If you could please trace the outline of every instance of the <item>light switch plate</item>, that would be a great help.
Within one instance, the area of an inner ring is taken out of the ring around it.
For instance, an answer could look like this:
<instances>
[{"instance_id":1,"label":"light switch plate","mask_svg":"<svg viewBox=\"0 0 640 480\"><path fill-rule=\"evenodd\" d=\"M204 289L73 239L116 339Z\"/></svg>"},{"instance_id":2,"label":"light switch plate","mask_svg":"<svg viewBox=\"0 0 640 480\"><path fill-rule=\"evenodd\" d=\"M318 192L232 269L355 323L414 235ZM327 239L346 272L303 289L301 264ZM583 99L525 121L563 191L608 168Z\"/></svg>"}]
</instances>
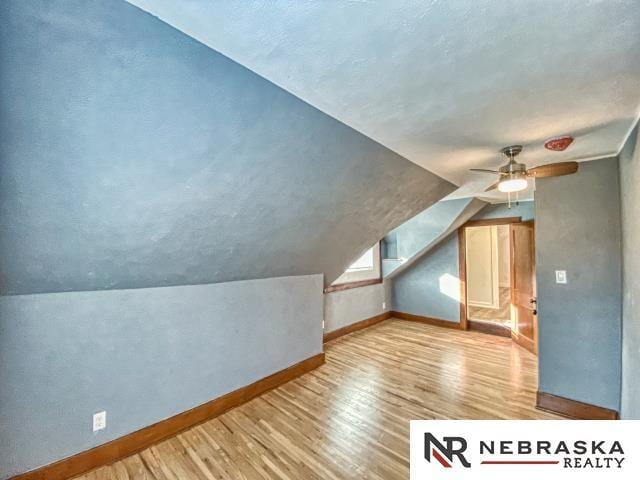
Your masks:
<instances>
[{"instance_id":1,"label":"light switch plate","mask_svg":"<svg viewBox=\"0 0 640 480\"><path fill-rule=\"evenodd\" d=\"M556 283L559 284L567 284L567 274L565 270L557 270L555 271Z\"/></svg>"}]
</instances>

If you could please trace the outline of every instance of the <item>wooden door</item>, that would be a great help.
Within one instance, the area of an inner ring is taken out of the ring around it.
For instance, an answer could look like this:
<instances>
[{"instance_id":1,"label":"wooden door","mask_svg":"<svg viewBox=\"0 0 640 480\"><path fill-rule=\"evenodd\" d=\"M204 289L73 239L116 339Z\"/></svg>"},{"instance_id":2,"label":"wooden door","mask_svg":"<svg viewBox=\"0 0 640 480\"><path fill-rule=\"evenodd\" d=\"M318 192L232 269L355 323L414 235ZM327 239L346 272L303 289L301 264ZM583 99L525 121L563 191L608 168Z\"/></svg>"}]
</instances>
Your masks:
<instances>
[{"instance_id":1,"label":"wooden door","mask_svg":"<svg viewBox=\"0 0 640 480\"><path fill-rule=\"evenodd\" d=\"M512 316L513 325L512 336L517 343L537 355L537 325L535 263L534 221L510 224L511 253L512 257L511 292Z\"/></svg>"}]
</instances>

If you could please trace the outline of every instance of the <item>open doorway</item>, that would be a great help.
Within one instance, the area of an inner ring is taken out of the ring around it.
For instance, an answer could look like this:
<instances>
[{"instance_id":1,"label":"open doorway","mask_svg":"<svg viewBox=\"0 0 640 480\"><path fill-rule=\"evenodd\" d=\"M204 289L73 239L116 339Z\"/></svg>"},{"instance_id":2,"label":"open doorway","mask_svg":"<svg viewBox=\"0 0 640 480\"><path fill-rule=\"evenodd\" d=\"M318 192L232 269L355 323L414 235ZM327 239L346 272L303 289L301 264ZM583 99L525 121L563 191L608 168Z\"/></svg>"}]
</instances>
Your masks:
<instances>
[{"instance_id":1,"label":"open doorway","mask_svg":"<svg viewBox=\"0 0 640 480\"><path fill-rule=\"evenodd\" d=\"M462 324L466 329L480 331L484 333L509 337L531 352L537 353L537 334L534 229L533 221L522 222L520 216L500 219L471 221L461 227L459 232L460 248L460 275L462 288L461 309Z\"/></svg>"},{"instance_id":2,"label":"open doorway","mask_svg":"<svg viewBox=\"0 0 640 480\"><path fill-rule=\"evenodd\" d=\"M490 330L495 333L510 337L511 333L510 288L510 258L509 225L487 225L483 226L467 227L466 232L467 291L467 317L470 328L477 326L479 330Z\"/></svg>"}]
</instances>

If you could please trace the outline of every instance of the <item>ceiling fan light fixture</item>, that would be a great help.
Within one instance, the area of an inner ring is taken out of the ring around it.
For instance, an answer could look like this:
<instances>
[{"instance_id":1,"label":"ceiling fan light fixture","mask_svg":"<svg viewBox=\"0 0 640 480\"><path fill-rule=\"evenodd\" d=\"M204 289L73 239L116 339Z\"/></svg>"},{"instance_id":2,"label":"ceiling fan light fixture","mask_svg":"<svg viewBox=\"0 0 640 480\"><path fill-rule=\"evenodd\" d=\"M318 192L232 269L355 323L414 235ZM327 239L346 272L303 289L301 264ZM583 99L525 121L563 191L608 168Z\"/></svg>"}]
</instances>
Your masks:
<instances>
[{"instance_id":1,"label":"ceiling fan light fixture","mask_svg":"<svg viewBox=\"0 0 640 480\"><path fill-rule=\"evenodd\" d=\"M512 193L521 191L526 189L528 185L527 179L524 174L518 173L514 173L509 175L505 178L499 182L497 189L501 192L506 193Z\"/></svg>"},{"instance_id":2,"label":"ceiling fan light fixture","mask_svg":"<svg viewBox=\"0 0 640 480\"><path fill-rule=\"evenodd\" d=\"M508 163L502 166L498 170L476 169L471 169L471 171L486 173L498 173L498 181L494 183L484 190L484 192L490 192L497 188L500 192L508 194L510 200L511 194L526 190L529 186L528 178L536 178L554 177L572 174L577 172L579 165L576 161L560 162L538 166L528 169L524 163L515 162L515 158L521 153L523 147L520 145L512 145L501 149L501 153L509 159Z\"/></svg>"}]
</instances>

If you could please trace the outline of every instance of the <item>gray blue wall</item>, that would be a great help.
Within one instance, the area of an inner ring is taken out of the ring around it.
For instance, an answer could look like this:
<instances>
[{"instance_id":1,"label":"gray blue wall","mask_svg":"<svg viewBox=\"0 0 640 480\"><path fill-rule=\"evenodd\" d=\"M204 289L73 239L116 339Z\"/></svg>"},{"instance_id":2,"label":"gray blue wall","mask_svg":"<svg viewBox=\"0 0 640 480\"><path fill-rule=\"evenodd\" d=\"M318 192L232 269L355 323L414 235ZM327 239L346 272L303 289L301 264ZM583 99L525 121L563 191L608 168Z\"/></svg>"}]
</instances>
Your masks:
<instances>
[{"instance_id":1,"label":"gray blue wall","mask_svg":"<svg viewBox=\"0 0 640 480\"><path fill-rule=\"evenodd\" d=\"M397 253L398 257L410 258L422 250L427 245L445 231L448 226L462 213L469 204L473 202L473 199L457 199L459 200L440 201L407 221L393 230L391 233L396 235L397 249Z\"/></svg>"},{"instance_id":2,"label":"gray blue wall","mask_svg":"<svg viewBox=\"0 0 640 480\"><path fill-rule=\"evenodd\" d=\"M628 419L640 419L640 381L639 377L640 367L640 255L639 251L640 243L640 149L639 134L640 128L636 125L619 157L620 171L622 228L623 264L623 323L622 362L622 386L621 417Z\"/></svg>"},{"instance_id":3,"label":"gray blue wall","mask_svg":"<svg viewBox=\"0 0 640 480\"><path fill-rule=\"evenodd\" d=\"M206 402L321 352L322 348L322 275L313 275L204 285L90 292L77 292L0 297L0 478L5 478L52 462L111 440ZM94 434L91 427L92 413L107 410L107 429Z\"/></svg>"},{"instance_id":4,"label":"gray blue wall","mask_svg":"<svg viewBox=\"0 0 640 480\"><path fill-rule=\"evenodd\" d=\"M453 186L316 109L250 71L124 1L72 0L66 1L10 0L0 3L0 87L3 99L0 114L0 293L7 294L133 288L222 282L241 279L324 273L328 285L360 254L394 227L450 192Z\"/></svg>"},{"instance_id":5,"label":"gray blue wall","mask_svg":"<svg viewBox=\"0 0 640 480\"><path fill-rule=\"evenodd\" d=\"M536 200L536 244L539 338L539 389L545 392L620 411L621 313L621 234L618 159L611 159L581 163L577 174L537 181ZM555 284L555 270L567 270L568 284Z\"/></svg>"},{"instance_id":6,"label":"gray blue wall","mask_svg":"<svg viewBox=\"0 0 640 480\"><path fill-rule=\"evenodd\" d=\"M393 279L393 310L408 313L459 323L459 301L451 294L456 292L455 282L459 277L458 241L456 231L446 238L411 266ZM459 294L459 285L456 290Z\"/></svg>"},{"instance_id":7,"label":"gray blue wall","mask_svg":"<svg viewBox=\"0 0 640 480\"><path fill-rule=\"evenodd\" d=\"M451 191L453 186L126 2L82 1L7 0L0 3L0 295L0 478L31 469L102 443L209 400L321 351L322 285L335 279L359 254L393 228ZM95 436L91 431L91 414L106 408L108 428Z\"/></svg>"},{"instance_id":8,"label":"gray blue wall","mask_svg":"<svg viewBox=\"0 0 640 480\"><path fill-rule=\"evenodd\" d=\"M527 202L512 203L510 209L508 204L491 204L482 209L482 210L472 217L472 220L480 220L511 217L521 217L523 221L531 220L534 219L535 213L534 201L525 201Z\"/></svg>"},{"instance_id":9,"label":"gray blue wall","mask_svg":"<svg viewBox=\"0 0 640 480\"><path fill-rule=\"evenodd\" d=\"M424 211L413 217L392 231L385 238L385 242L391 245L390 249L397 254L397 258L383 260L382 266L384 278L393 278L413 265L417 261L429 252L452 232L456 230L473 216L486 206L486 202L471 198L465 199L438 202Z\"/></svg>"},{"instance_id":10,"label":"gray blue wall","mask_svg":"<svg viewBox=\"0 0 640 480\"><path fill-rule=\"evenodd\" d=\"M423 255L429 256L432 250L449 237L449 233L455 230L487 204L474 198L450 201L440 201L407 221L392 231L385 237L386 247L391 246L394 255L404 257L404 261L383 259L384 285L378 285L325 294L325 331L329 332L380 314L391 309L393 294L393 278L412 267L414 263L419 262ZM459 316L452 305L455 301L432 287L431 283L433 279L426 273L434 267L434 263L443 260L437 255L399 282L402 286L395 301L405 308L404 312L417 311L428 312L431 317L439 315L446 319L458 321ZM452 272L458 266L457 259L449 258L440 265L447 265ZM433 293L433 296L420 294L424 291Z\"/></svg>"},{"instance_id":11,"label":"gray blue wall","mask_svg":"<svg viewBox=\"0 0 640 480\"><path fill-rule=\"evenodd\" d=\"M459 255L457 229L431 249L408 266L393 278L393 310L454 322L460 322L459 297L455 298L456 284L459 280ZM522 202L519 206L513 205L511 209L507 208L506 204L487 205L473 216L472 219L502 218L516 216L522 216L523 220L528 220L534 218L534 211L533 202Z\"/></svg>"},{"instance_id":12,"label":"gray blue wall","mask_svg":"<svg viewBox=\"0 0 640 480\"><path fill-rule=\"evenodd\" d=\"M381 314L391 309L392 302L390 282L386 281L383 283L324 294L324 318L325 324L324 329L325 333L331 332L338 329Z\"/></svg>"}]
</instances>

